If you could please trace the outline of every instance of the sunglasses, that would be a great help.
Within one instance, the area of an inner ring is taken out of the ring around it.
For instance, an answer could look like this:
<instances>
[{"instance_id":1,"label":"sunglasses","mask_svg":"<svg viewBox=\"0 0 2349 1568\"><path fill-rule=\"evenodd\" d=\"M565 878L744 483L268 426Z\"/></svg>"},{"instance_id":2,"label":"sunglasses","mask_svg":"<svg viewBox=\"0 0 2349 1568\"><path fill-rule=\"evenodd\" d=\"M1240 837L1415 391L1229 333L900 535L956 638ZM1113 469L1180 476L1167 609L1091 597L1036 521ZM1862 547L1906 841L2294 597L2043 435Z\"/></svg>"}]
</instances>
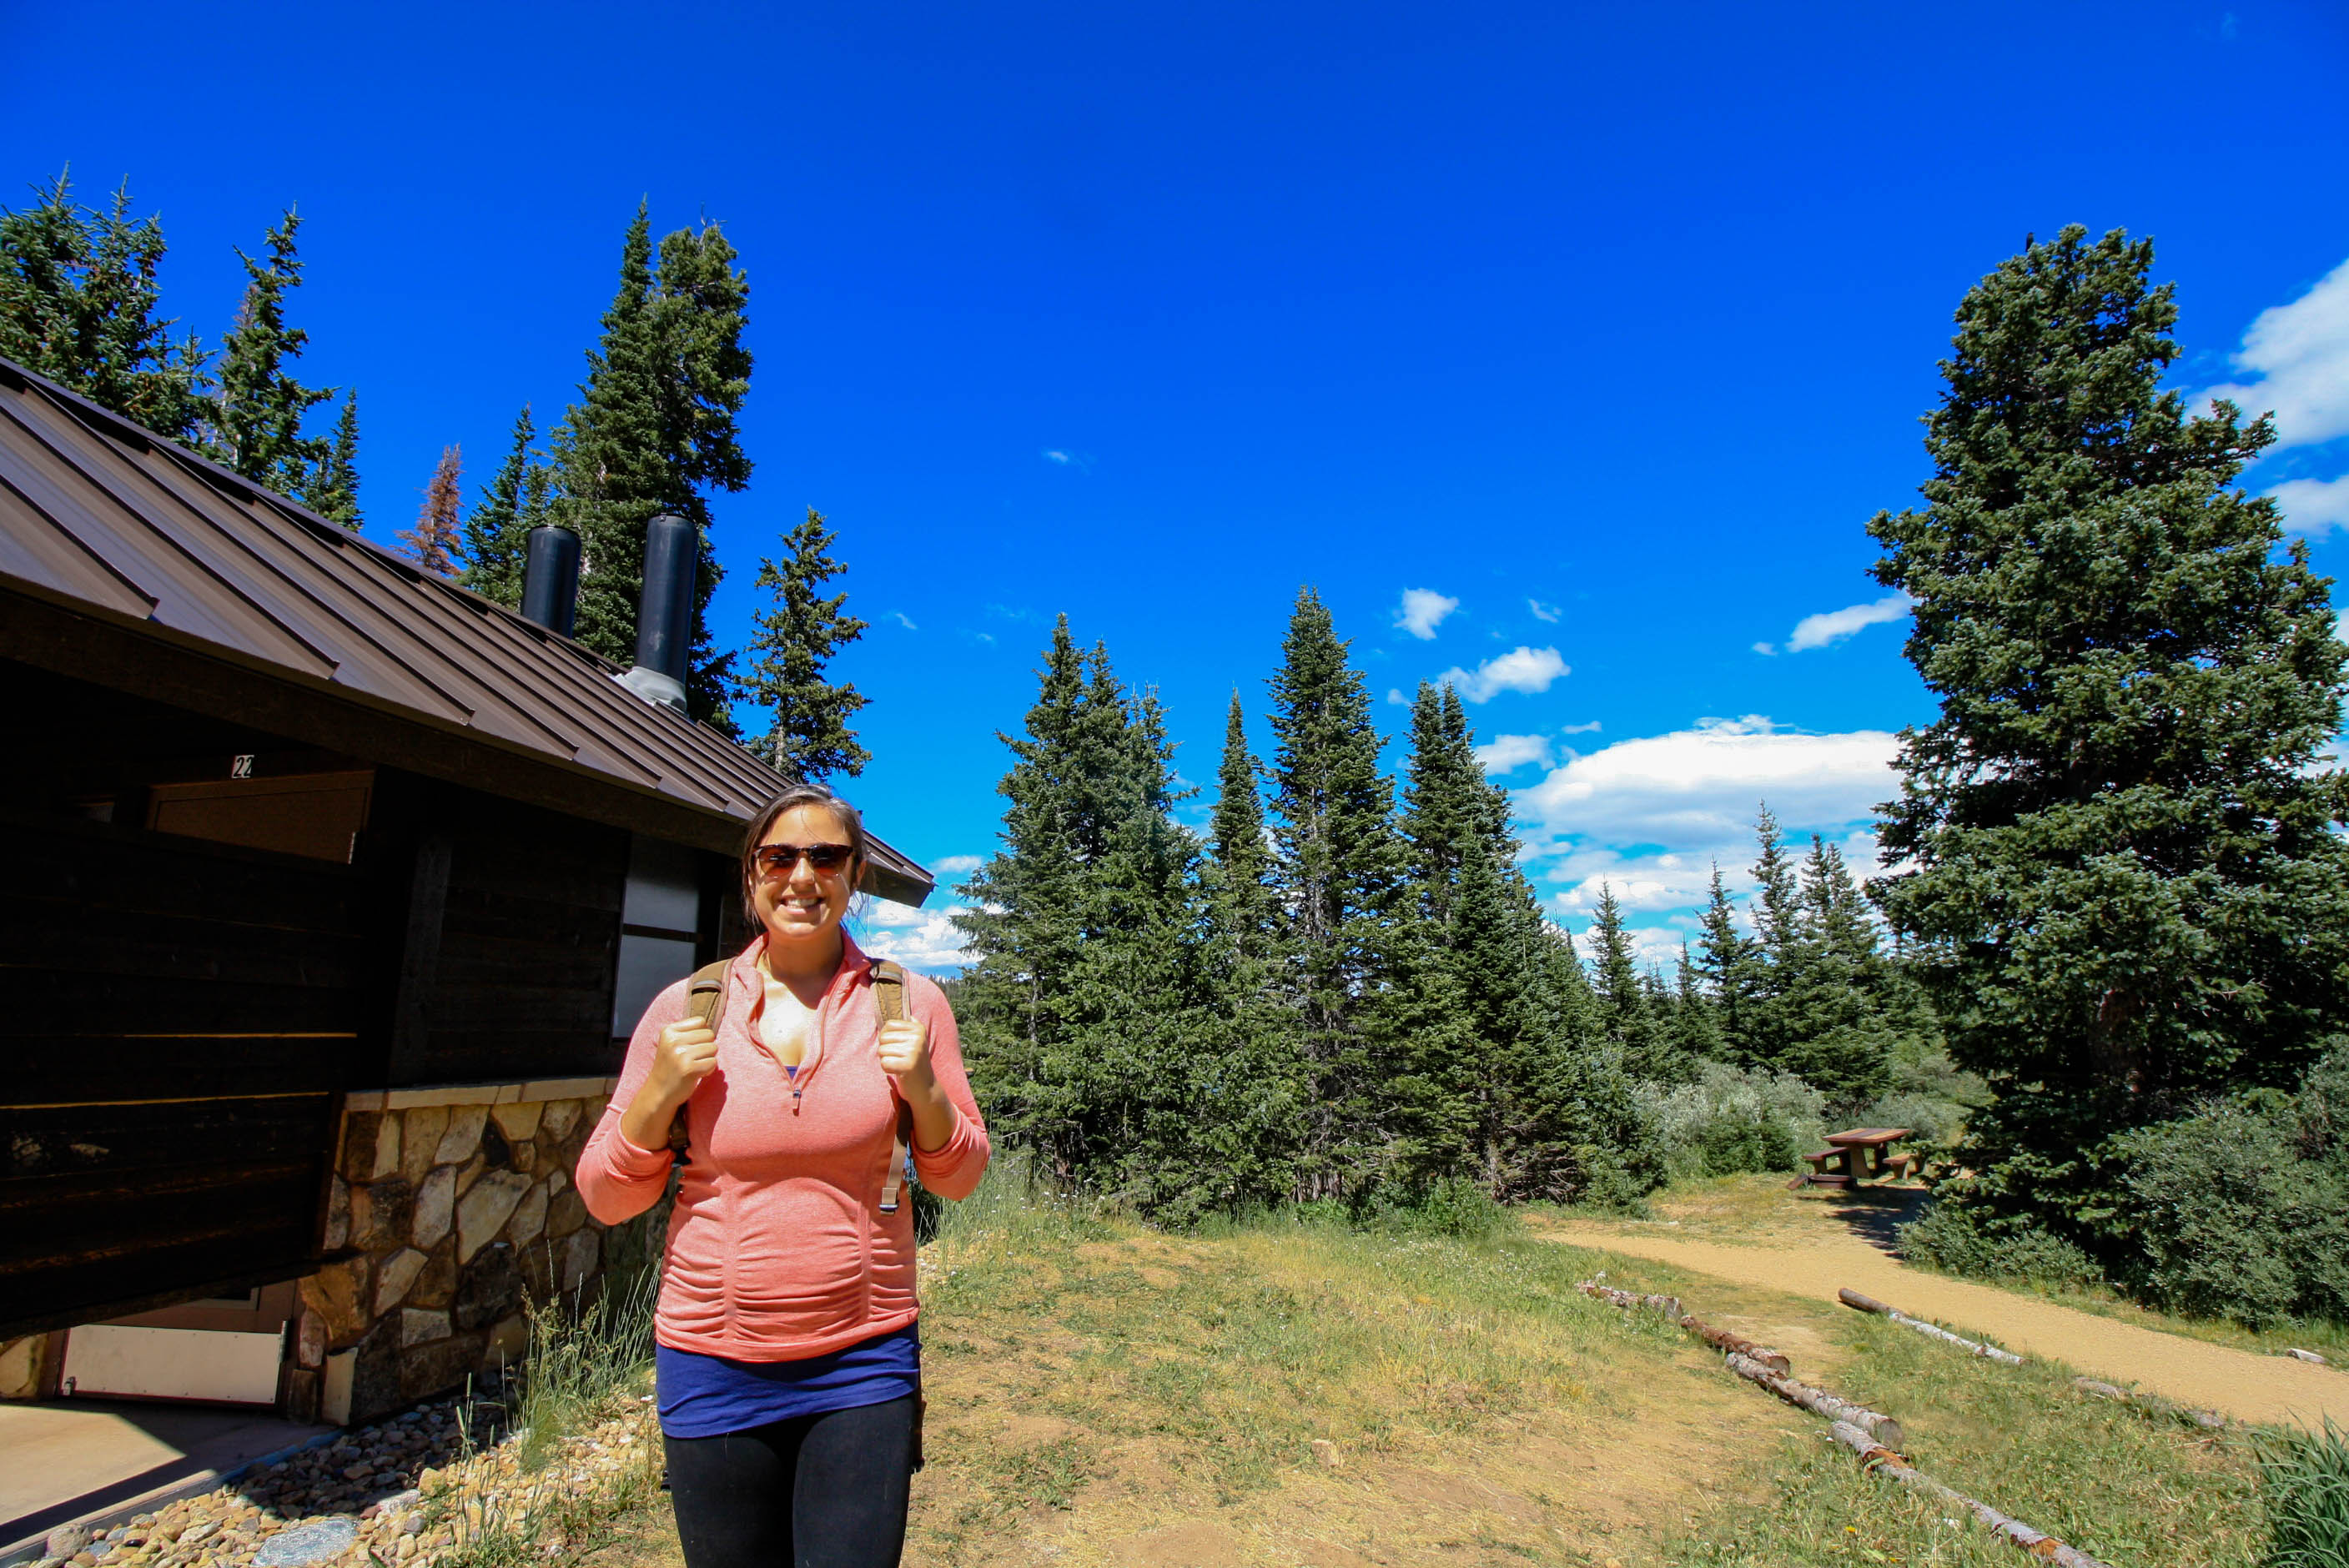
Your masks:
<instances>
[{"instance_id":1,"label":"sunglasses","mask_svg":"<svg viewBox=\"0 0 2349 1568\"><path fill-rule=\"evenodd\" d=\"M755 867L763 877L779 877L788 875L803 857L813 870L820 872L836 872L848 863L854 852L850 846L839 844L818 844L803 846L790 844L761 845L753 856Z\"/></svg>"}]
</instances>

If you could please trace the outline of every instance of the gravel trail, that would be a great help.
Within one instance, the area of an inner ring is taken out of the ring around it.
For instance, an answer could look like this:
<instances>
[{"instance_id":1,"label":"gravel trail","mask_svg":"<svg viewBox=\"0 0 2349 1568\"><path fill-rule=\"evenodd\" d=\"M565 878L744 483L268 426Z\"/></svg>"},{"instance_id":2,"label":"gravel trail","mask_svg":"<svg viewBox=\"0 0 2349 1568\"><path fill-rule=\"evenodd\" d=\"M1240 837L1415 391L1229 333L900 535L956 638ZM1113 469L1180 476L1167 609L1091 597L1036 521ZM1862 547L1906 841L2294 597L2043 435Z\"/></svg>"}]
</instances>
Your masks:
<instances>
[{"instance_id":1,"label":"gravel trail","mask_svg":"<svg viewBox=\"0 0 2349 1568\"><path fill-rule=\"evenodd\" d=\"M1793 1245L1754 1246L1630 1233L1603 1222L1568 1221L1547 1228L1551 1240L1668 1264L1748 1285L1833 1302L1839 1287L1853 1287L1909 1315L1990 1338L2022 1354L2064 1362L2077 1371L2127 1387L2133 1384L2178 1402L2249 1421L2316 1427L2326 1417L2349 1425L2349 1372L2151 1330L2004 1290L1910 1269L1857 1234L1816 1234Z\"/></svg>"}]
</instances>

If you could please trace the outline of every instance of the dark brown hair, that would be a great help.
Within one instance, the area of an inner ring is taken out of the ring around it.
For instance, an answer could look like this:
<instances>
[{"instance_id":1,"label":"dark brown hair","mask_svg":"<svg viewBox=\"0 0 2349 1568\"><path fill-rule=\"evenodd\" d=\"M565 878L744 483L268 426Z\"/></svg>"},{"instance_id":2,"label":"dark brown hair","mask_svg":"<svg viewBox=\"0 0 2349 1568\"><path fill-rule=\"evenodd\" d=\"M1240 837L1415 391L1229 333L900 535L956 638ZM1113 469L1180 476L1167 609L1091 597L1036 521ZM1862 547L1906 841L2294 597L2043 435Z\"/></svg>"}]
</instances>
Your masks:
<instances>
[{"instance_id":1,"label":"dark brown hair","mask_svg":"<svg viewBox=\"0 0 2349 1568\"><path fill-rule=\"evenodd\" d=\"M745 914L754 928L761 923L751 896L757 884L756 853L781 816L801 807L818 807L832 813L843 829L852 854L851 891L861 891L868 867L865 835L859 810L821 783L792 784L776 796L753 820L745 839L740 862Z\"/></svg>"}]
</instances>

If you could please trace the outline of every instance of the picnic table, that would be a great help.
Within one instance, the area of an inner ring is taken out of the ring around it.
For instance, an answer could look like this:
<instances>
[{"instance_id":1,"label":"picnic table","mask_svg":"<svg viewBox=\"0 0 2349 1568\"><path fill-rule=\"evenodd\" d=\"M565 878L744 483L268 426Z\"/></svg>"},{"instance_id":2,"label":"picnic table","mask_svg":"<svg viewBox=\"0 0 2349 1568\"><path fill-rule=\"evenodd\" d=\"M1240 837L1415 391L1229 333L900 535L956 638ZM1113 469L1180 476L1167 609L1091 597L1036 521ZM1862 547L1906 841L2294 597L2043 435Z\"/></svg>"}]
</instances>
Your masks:
<instances>
[{"instance_id":1,"label":"picnic table","mask_svg":"<svg viewBox=\"0 0 2349 1568\"><path fill-rule=\"evenodd\" d=\"M1812 1184L1847 1188L1868 1177L1881 1179L1903 1176L1918 1169L1922 1156L1912 1153L1893 1154L1891 1146L1912 1134L1911 1130L1892 1128L1858 1128L1827 1135L1829 1149L1802 1157L1811 1169L1790 1183L1790 1189Z\"/></svg>"}]
</instances>

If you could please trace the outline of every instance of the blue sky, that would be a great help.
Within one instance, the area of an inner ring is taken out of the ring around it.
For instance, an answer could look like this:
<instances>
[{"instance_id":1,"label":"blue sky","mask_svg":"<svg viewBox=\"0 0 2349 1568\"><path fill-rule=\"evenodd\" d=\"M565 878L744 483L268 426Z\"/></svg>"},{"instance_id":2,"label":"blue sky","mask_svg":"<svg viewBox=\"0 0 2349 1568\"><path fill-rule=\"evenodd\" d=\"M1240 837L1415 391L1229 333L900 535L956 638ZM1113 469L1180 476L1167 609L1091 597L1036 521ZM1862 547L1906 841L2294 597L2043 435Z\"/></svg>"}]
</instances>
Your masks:
<instances>
[{"instance_id":1,"label":"blue sky","mask_svg":"<svg viewBox=\"0 0 2349 1568\"><path fill-rule=\"evenodd\" d=\"M407 526L440 447L461 442L471 482L493 469L519 405L559 418L613 288L619 234L642 195L658 230L722 219L752 280L751 489L717 500L720 636L746 637L757 559L811 502L833 518L867 638L835 666L867 693L872 769L846 786L882 834L949 870L992 848L999 778L1055 612L1167 703L1188 779L1211 780L1228 694L1240 691L1262 748L1265 685L1298 586L1320 588L1379 696L1455 669L1533 845L1536 884L1578 934L1600 877L1621 890L1651 951L1674 947L1714 855L1743 871L1756 799L1861 851L1893 731L1932 710L1899 650L1903 618L1867 577L1868 516L1909 502L1924 467L1918 436L1959 296L1999 259L2070 221L2152 234L2181 299L2182 388L2232 385L2282 415L2288 444L2249 478L2282 494L2326 572L2342 565L2349 469L2349 19L2329 4L1553 6L193 6L36 7L0 4L6 171L20 188L67 163L92 194L125 176L169 234L168 306L216 342L240 287L236 260L288 202L301 205L309 379L359 389L368 533ZM951 959L943 892L927 912L874 911L879 943L931 965Z\"/></svg>"}]
</instances>

